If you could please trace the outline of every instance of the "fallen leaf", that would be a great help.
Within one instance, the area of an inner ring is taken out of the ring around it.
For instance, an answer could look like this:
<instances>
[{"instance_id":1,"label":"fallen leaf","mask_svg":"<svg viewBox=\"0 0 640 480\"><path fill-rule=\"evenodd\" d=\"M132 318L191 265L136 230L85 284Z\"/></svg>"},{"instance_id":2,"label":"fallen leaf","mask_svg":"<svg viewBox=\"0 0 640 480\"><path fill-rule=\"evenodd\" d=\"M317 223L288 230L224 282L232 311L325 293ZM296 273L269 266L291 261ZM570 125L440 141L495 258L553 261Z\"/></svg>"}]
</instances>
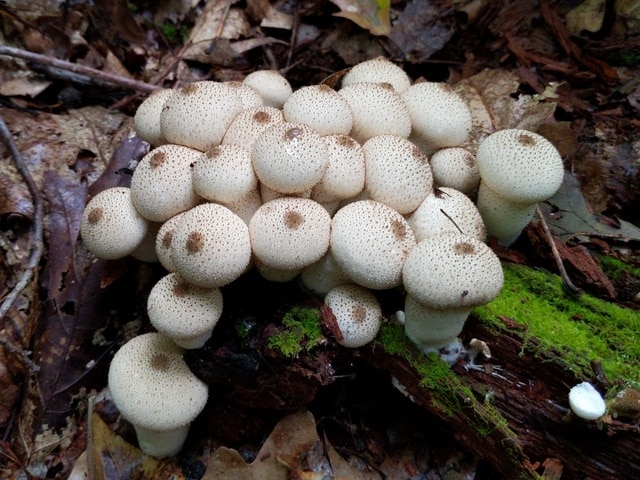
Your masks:
<instances>
[{"instance_id":1,"label":"fallen leaf","mask_svg":"<svg viewBox=\"0 0 640 480\"><path fill-rule=\"evenodd\" d=\"M333 15L351 20L359 26L367 30L373 35L386 36L391 32L390 15L390 0L330 0L340 8L340 12Z\"/></svg>"},{"instance_id":2,"label":"fallen leaf","mask_svg":"<svg viewBox=\"0 0 640 480\"><path fill-rule=\"evenodd\" d=\"M7 96L23 96L34 97L41 93L53 82L36 77L30 76L24 76L22 77L14 78L6 81L0 84L0 95Z\"/></svg>"},{"instance_id":3,"label":"fallen leaf","mask_svg":"<svg viewBox=\"0 0 640 480\"><path fill-rule=\"evenodd\" d=\"M586 0L565 14L566 27L572 35L579 35L583 30L594 33L599 31L602 27L606 9L606 0Z\"/></svg>"}]
</instances>

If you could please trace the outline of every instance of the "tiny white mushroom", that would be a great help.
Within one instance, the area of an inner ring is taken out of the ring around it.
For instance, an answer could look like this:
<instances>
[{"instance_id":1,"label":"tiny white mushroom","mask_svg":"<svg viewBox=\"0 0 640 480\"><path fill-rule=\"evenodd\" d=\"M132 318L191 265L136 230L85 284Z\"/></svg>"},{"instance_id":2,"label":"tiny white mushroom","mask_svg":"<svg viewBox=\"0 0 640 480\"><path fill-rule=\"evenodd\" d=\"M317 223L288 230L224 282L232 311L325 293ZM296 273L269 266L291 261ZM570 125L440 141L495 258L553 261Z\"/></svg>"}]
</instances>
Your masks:
<instances>
[{"instance_id":1,"label":"tiny white mushroom","mask_svg":"<svg viewBox=\"0 0 640 480\"><path fill-rule=\"evenodd\" d=\"M331 250L328 250L323 257L314 263L304 268L301 273L300 278L301 283L304 288L319 296L323 297L332 289L337 286L352 282L349 278L339 266L335 260Z\"/></svg>"},{"instance_id":2,"label":"tiny white mushroom","mask_svg":"<svg viewBox=\"0 0 640 480\"><path fill-rule=\"evenodd\" d=\"M434 184L440 187L448 187L453 188L466 194L471 194L477 189L480 182L480 177L474 155L467 149L460 147L449 147L438 150L429 159L432 170Z\"/></svg>"},{"instance_id":3,"label":"tiny white mushroom","mask_svg":"<svg viewBox=\"0 0 640 480\"><path fill-rule=\"evenodd\" d=\"M369 60L364 61L353 66L342 79L342 87L352 84L364 82L385 83L391 84L396 92L401 93L410 87L411 81L408 75L403 69L384 57L380 56Z\"/></svg>"},{"instance_id":4,"label":"tiny white mushroom","mask_svg":"<svg viewBox=\"0 0 640 480\"><path fill-rule=\"evenodd\" d=\"M260 70L250 73L242 82L258 92L263 99L265 105L270 107L281 108L292 93L292 89L290 84L287 79L276 70Z\"/></svg>"},{"instance_id":5,"label":"tiny white mushroom","mask_svg":"<svg viewBox=\"0 0 640 480\"><path fill-rule=\"evenodd\" d=\"M293 123L305 123L322 136L333 134L348 134L351 130L353 123L353 117L348 102L338 93L326 85L313 85L300 88L292 94L283 105L283 111L286 121Z\"/></svg>"},{"instance_id":6,"label":"tiny white mushroom","mask_svg":"<svg viewBox=\"0 0 640 480\"><path fill-rule=\"evenodd\" d=\"M155 147L167 142L161 132L160 123L160 117L163 106L169 97L174 93L174 89L156 89L139 105L134 117L134 128L138 136Z\"/></svg>"},{"instance_id":7,"label":"tiny white mushroom","mask_svg":"<svg viewBox=\"0 0 640 480\"><path fill-rule=\"evenodd\" d=\"M241 81L228 81L224 83L228 86L237 94L241 101L243 110L244 109L259 107L263 106L264 104L262 97L257 91Z\"/></svg>"},{"instance_id":8,"label":"tiny white mushroom","mask_svg":"<svg viewBox=\"0 0 640 480\"><path fill-rule=\"evenodd\" d=\"M361 286L353 284L345 284L331 289L325 297L324 304L330 308L338 326L337 339L338 343L348 348L358 348L374 340L382 323L382 314L380 304L374 295L367 289Z\"/></svg>"},{"instance_id":9,"label":"tiny white mushroom","mask_svg":"<svg viewBox=\"0 0 640 480\"><path fill-rule=\"evenodd\" d=\"M591 383L587 382L583 382L570 388L569 397L569 401L570 407L575 415L586 420L596 420L604 415L606 410L606 405L604 400L600 393L595 389Z\"/></svg>"}]
</instances>

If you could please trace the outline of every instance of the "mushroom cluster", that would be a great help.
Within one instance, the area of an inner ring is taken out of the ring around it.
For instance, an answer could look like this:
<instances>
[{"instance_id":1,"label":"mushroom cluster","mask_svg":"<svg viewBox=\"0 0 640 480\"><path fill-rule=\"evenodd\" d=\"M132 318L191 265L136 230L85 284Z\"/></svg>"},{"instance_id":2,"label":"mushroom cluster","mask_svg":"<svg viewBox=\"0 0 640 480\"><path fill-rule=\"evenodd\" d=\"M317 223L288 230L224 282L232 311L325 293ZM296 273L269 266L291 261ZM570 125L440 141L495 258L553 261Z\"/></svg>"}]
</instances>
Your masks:
<instances>
[{"instance_id":1,"label":"mushroom cluster","mask_svg":"<svg viewBox=\"0 0 640 480\"><path fill-rule=\"evenodd\" d=\"M406 335L425 352L438 351L456 341L471 308L494 299L504 282L499 259L483 242L486 234L484 217L472 201L478 189L513 202L536 202L552 194L557 181L557 158L542 160L552 168L554 177L538 192L523 191L526 179L509 187L519 192L507 193L488 177L510 176L509 156L522 156L521 149L543 142L530 132L496 133L519 141L520 150L507 146L500 155L481 147L482 165L464 145L470 138L473 117L465 102L446 83L413 82L401 68L382 57L356 64L343 78L339 91L322 84L293 90L287 80L276 71L253 72L242 82L199 81L176 89L157 90L140 105L133 122L138 135L153 147L135 168L130 187L103 190L88 202L81 223L81 234L88 249L99 258L112 259L130 255L145 261L158 260L168 272L148 296L148 315L158 334L175 342L175 356L184 349L201 347L210 337L223 309L222 288L253 268L270 281L289 281L297 277L305 288L324 297L338 324L337 341L348 347L359 347L375 338L383 317L374 291L404 286L407 293L404 318ZM525 159L537 182L544 173L535 167L537 150L528 150ZM482 200L493 229L499 206ZM116 405L125 413L127 396L116 396ZM517 219L521 224L531 209L528 205Z\"/></svg>"}]
</instances>

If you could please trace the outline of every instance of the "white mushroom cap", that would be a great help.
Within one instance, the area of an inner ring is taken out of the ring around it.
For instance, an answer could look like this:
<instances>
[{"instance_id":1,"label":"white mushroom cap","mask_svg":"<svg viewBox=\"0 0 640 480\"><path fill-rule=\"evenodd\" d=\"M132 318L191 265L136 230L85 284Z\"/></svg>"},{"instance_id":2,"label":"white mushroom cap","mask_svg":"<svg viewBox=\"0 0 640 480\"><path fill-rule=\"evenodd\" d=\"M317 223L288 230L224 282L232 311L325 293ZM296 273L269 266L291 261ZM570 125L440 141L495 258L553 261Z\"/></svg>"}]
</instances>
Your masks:
<instances>
[{"instance_id":1,"label":"white mushroom cap","mask_svg":"<svg viewBox=\"0 0 640 480\"><path fill-rule=\"evenodd\" d=\"M409 77L403 69L390 61L384 57L380 56L373 59L364 61L353 66L342 79L342 87L352 84L364 82L381 83L386 83L391 84L396 92L401 93L410 87L411 81Z\"/></svg>"},{"instance_id":2,"label":"white mushroom cap","mask_svg":"<svg viewBox=\"0 0 640 480\"><path fill-rule=\"evenodd\" d=\"M242 101L233 88L226 84L212 81L199 81L177 89L164 105L160 118L161 132L167 142L182 145L204 151L221 143L223 137L228 127L237 114L242 110Z\"/></svg>"},{"instance_id":3,"label":"white mushroom cap","mask_svg":"<svg viewBox=\"0 0 640 480\"><path fill-rule=\"evenodd\" d=\"M259 92L252 88L248 85L240 81L226 81L225 84L232 88L239 97L241 101L243 110L246 109L260 107L264 105L263 99Z\"/></svg>"},{"instance_id":4,"label":"white mushroom cap","mask_svg":"<svg viewBox=\"0 0 640 480\"><path fill-rule=\"evenodd\" d=\"M235 144L240 145L249 151L251 151L257 137L266 129L276 123L284 123L284 117L282 111L272 107L261 106L247 109L240 112L229 126L223 138L222 144Z\"/></svg>"},{"instance_id":5,"label":"white mushroom cap","mask_svg":"<svg viewBox=\"0 0 640 480\"><path fill-rule=\"evenodd\" d=\"M172 217L163 223L157 233L155 239L155 247L159 262L168 272L175 272L175 265L171 257L171 246L175 229L184 213L183 212Z\"/></svg>"},{"instance_id":6,"label":"white mushroom cap","mask_svg":"<svg viewBox=\"0 0 640 480\"><path fill-rule=\"evenodd\" d=\"M311 198L321 203L326 203L353 197L362 191L365 181L365 162L364 151L361 145L350 137L345 135L328 135L323 138L328 148L328 165L321 180L312 188Z\"/></svg>"},{"instance_id":7,"label":"white mushroom cap","mask_svg":"<svg viewBox=\"0 0 640 480\"><path fill-rule=\"evenodd\" d=\"M257 187L258 181L252 166L251 155L245 148L239 145L230 144L217 146L200 155L192 167L192 183L195 193L208 200L224 203L236 202L244 197Z\"/></svg>"},{"instance_id":8,"label":"white mushroom cap","mask_svg":"<svg viewBox=\"0 0 640 480\"><path fill-rule=\"evenodd\" d=\"M382 314L380 304L374 295L364 287L353 284L345 284L332 289L325 297L324 304L330 308L335 318L339 331L337 337L338 343L348 348L358 348L374 340L382 323Z\"/></svg>"},{"instance_id":9,"label":"white mushroom cap","mask_svg":"<svg viewBox=\"0 0 640 480\"><path fill-rule=\"evenodd\" d=\"M348 103L340 94L328 86L320 84L303 87L293 93L284 104L283 109L285 120L292 123L306 123L321 136L333 134L348 134L351 130L353 123L353 116Z\"/></svg>"},{"instance_id":10,"label":"white mushroom cap","mask_svg":"<svg viewBox=\"0 0 640 480\"><path fill-rule=\"evenodd\" d=\"M429 154L438 148L458 146L464 142L470 134L472 122L471 114L467 105L453 90L448 84L433 82L424 82L414 84L401 95L408 108L411 120L412 130L410 138L414 141Z\"/></svg>"},{"instance_id":11,"label":"white mushroom cap","mask_svg":"<svg viewBox=\"0 0 640 480\"><path fill-rule=\"evenodd\" d=\"M276 70L260 70L250 73L242 82L258 92L262 97L265 105L270 107L281 108L292 93L292 89L290 84L287 79Z\"/></svg>"},{"instance_id":12,"label":"white mushroom cap","mask_svg":"<svg viewBox=\"0 0 640 480\"><path fill-rule=\"evenodd\" d=\"M503 285L503 271L500 261L493 251L481 241L460 233L446 233L425 238L417 244L407 256L402 273L403 283L407 293L420 303L433 309L441 310L466 308L469 310L476 306L488 303L498 295Z\"/></svg>"},{"instance_id":13,"label":"white mushroom cap","mask_svg":"<svg viewBox=\"0 0 640 480\"><path fill-rule=\"evenodd\" d=\"M278 282L282 283L291 281L298 276L301 271L299 268L295 269L281 269L269 266L263 263L258 260L255 260L255 265L256 269L261 276L265 279L274 282Z\"/></svg>"},{"instance_id":14,"label":"white mushroom cap","mask_svg":"<svg viewBox=\"0 0 640 480\"><path fill-rule=\"evenodd\" d=\"M313 263L322 257L326 252L329 246L331 219L326 210L316 202L309 199L290 197L283 197L263 204L256 212L249 223L249 230L252 249L257 261L268 267L281 270L291 270L300 269Z\"/></svg>"},{"instance_id":15,"label":"white mushroom cap","mask_svg":"<svg viewBox=\"0 0 640 480\"><path fill-rule=\"evenodd\" d=\"M157 89L152 92L140 105L136 111L134 118L134 128L138 136L149 143L154 147L166 143L166 141L161 132L160 123L160 116L164 105L167 99L174 93L174 89Z\"/></svg>"},{"instance_id":16,"label":"white mushroom cap","mask_svg":"<svg viewBox=\"0 0 640 480\"><path fill-rule=\"evenodd\" d=\"M219 288L202 288L188 283L175 273L170 273L158 281L151 290L147 302L147 312L152 325L161 333L170 338L178 345L183 348L190 349L202 347L211 336L212 332L222 313L223 305L223 297Z\"/></svg>"},{"instance_id":17,"label":"white mushroom cap","mask_svg":"<svg viewBox=\"0 0 640 480\"><path fill-rule=\"evenodd\" d=\"M147 233L149 226L148 222L139 214L132 203L130 189L123 187L115 187L103 191L94 196L86 206L83 212L80 224L80 233L84 244L89 251L99 258L109 260L125 257L131 253L141 244Z\"/></svg>"},{"instance_id":18,"label":"white mushroom cap","mask_svg":"<svg viewBox=\"0 0 640 480\"><path fill-rule=\"evenodd\" d=\"M200 199L193 190L191 176L191 164L200 157L201 152L191 148L173 144L166 144L152 150L138 163L131 180L131 197L136 210L143 216L151 221L162 222L181 212L191 208L199 203Z\"/></svg>"},{"instance_id":19,"label":"white mushroom cap","mask_svg":"<svg viewBox=\"0 0 640 480\"><path fill-rule=\"evenodd\" d=\"M339 92L349 104L353 115L353 126L350 134L356 141L363 143L371 137L384 134L394 134L403 137L408 137L411 131L411 119L406 105L390 84L386 83L361 82L345 86Z\"/></svg>"},{"instance_id":20,"label":"white mushroom cap","mask_svg":"<svg viewBox=\"0 0 640 480\"><path fill-rule=\"evenodd\" d=\"M162 225L161 223L155 222L149 222L148 231L142 241L131 254L131 256L143 262L147 262L152 263L159 262L159 260L155 246L157 234Z\"/></svg>"},{"instance_id":21,"label":"white mushroom cap","mask_svg":"<svg viewBox=\"0 0 640 480\"><path fill-rule=\"evenodd\" d=\"M473 202L464 193L451 188L443 187L436 189L429 194L420 205L407 219L418 242L429 236L436 235L447 232L455 233L460 232L484 242L486 235L486 229L480 213Z\"/></svg>"},{"instance_id":22,"label":"white mushroom cap","mask_svg":"<svg viewBox=\"0 0 640 480\"><path fill-rule=\"evenodd\" d=\"M230 202L223 204L243 220L247 227L252 217L263 202L258 188L256 187L249 192L243 197L233 202Z\"/></svg>"},{"instance_id":23,"label":"white mushroom cap","mask_svg":"<svg viewBox=\"0 0 640 480\"><path fill-rule=\"evenodd\" d=\"M242 219L221 204L207 203L195 207L183 214L172 235L170 254L177 273L187 281L201 287L210 288L223 286L235 280L247 269L251 256L251 249L248 228Z\"/></svg>"},{"instance_id":24,"label":"white mushroom cap","mask_svg":"<svg viewBox=\"0 0 640 480\"><path fill-rule=\"evenodd\" d=\"M365 188L370 198L390 206L402 214L408 214L415 210L432 190L433 184L431 170L427 157L420 149L407 139L396 135L380 135L371 138L364 143L363 148L365 156Z\"/></svg>"},{"instance_id":25,"label":"white mushroom cap","mask_svg":"<svg viewBox=\"0 0 640 480\"><path fill-rule=\"evenodd\" d=\"M119 349L111 362L108 378L109 389L114 403L124 418L134 425L141 449L150 456L161 457L175 455L181 448L187 435L190 424L203 409L208 398L208 387L192 373L183 359L183 350L168 338L158 333L147 333L133 338Z\"/></svg>"},{"instance_id":26,"label":"white mushroom cap","mask_svg":"<svg viewBox=\"0 0 640 480\"><path fill-rule=\"evenodd\" d=\"M570 407L575 415L586 420L596 420L604 415L606 410L606 405L604 400L600 393L595 389L591 383L587 382L583 382L570 389L569 396L569 401Z\"/></svg>"},{"instance_id":27,"label":"white mushroom cap","mask_svg":"<svg viewBox=\"0 0 640 480\"><path fill-rule=\"evenodd\" d=\"M279 198L287 197L310 198L311 190L312 189L308 189L301 192L291 193L285 193L279 192L270 188L263 183L259 183L258 189L262 200L262 203L266 203L272 200Z\"/></svg>"},{"instance_id":28,"label":"white mushroom cap","mask_svg":"<svg viewBox=\"0 0 640 480\"><path fill-rule=\"evenodd\" d=\"M371 200L360 200L342 207L333 217L331 228L331 251L337 263L353 282L371 289L388 289L400 285L404 261L409 252L415 245L414 235L404 217L387 205Z\"/></svg>"},{"instance_id":29,"label":"white mushroom cap","mask_svg":"<svg viewBox=\"0 0 640 480\"><path fill-rule=\"evenodd\" d=\"M298 193L311 188L320 181L328 165L328 151L327 146L322 137L305 124L297 123L279 123L271 126L261 133L256 140L252 152L252 160L254 169L259 180L268 187L282 193Z\"/></svg>"},{"instance_id":30,"label":"white mushroom cap","mask_svg":"<svg viewBox=\"0 0 640 480\"><path fill-rule=\"evenodd\" d=\"M469 150L459 147L449 147L438 150L431 156L430 161L433 177L434 184L441 187L448 187L453 188L466 194L470 194L477 189L480 182L480 177L474 156Z\"/></svg>"},{"instance_id":31,"label":"white mushroom cap","mask_svg":"<svg viewBox=\"0 0 640 480\"><path fill-rule=\"evenodd\" d=\"M317 295L323 297L333 288L351 282L350 277L344 273L336 261L330 249L319 260L304 268L301 273L300 278L303 287Z\"/></svg>"}]
</instances>

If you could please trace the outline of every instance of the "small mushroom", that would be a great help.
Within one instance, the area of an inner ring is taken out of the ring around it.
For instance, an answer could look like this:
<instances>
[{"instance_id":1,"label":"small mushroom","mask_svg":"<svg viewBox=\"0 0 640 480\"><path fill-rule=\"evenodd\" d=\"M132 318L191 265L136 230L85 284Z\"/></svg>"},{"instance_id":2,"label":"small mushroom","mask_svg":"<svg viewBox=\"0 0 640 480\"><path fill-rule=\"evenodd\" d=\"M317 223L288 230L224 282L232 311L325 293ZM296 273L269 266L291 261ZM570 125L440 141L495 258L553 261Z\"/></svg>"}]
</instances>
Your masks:
<instances>
[{"instance_id":1,"label":"small mushroom","mask_svg":"<svg viewBox=\"0 0 640 480\"><path fill-rule=\"evenodd\" d=\"M433 154L430 159L430 163L432 171L434 184L440 187L446 187L453 188L468 195L474 193L477 189L480 182L480 177L474 155L467 149L460 147L449 147L440 149Z\"/></svg>"},{"instance_id":2,"label":"small mushroom","mask_svg":"<svg viewBox=\"0 0 640 480\"><path fill-rule=\"evenodd\" d=\"M330 249L317 261L303 269L300 276L300 280L303 287L316 295L323 297L333 288L343 284L350 283L350 279L339 266L336 261Z\"/></svg>"},{"instance_id":3,"label":"small mushroom","mask_svg":"<svg viewBox=\"0 0 640 480\"><path fill-rule=\"evenodd\" d=\"M596 420L604 415L606 410L606 404L602 396L594 387L590 382L583 382L569 389L569 404L572 411L576 416L586 420Z\"/></svg>"},{"instance_id":4,"label":"small mushroom","mask_svg":"<svg viewBox=\"0 0 640 480\"><path fill-rule=\"evenodd\" d=\"M156 89L139 105L134 117L134 128L138 136L149 143L150 143L154 148L167 142L161 132L160 121L160 116L165 103L170 96L174 93L174 89Z\"/></svg>"},{"instance_id":5,"label":"small mushroom","mask_svg":"<svg viewBox=\"0 0 640 480\"><path fill-rule=\"evenodd\" d=\"M286 121L293 123L305 123L322 136L333 134L348 134L351 130L353 123L353 116L346 100L334 90L326 85L312 85L301 88L293 93L284 104L283 111Z\"/></svg>"},{"instance_id":6,"label":"small mushroom","mask_svg":"<svg viewBox=\"0 0 640 480\"><path fill-rule=\"evenodd\" d=\"M242 146L246 149L251 152L256 139L263 131L274 124L284 122L284 118L282 111L273 107L262 106L242 110L231 123L227 129L221 144L234 144Z\"/></svg>"},{"instance_id":7,"label":"small mushroom","mask_svg":"<svg viewBox=\"0 0 640 480\"><path fill-rule=\"evenodd\" d=\"M389 83L399 95L409 88L411 84L411 80L407 74L403 69L384 57L380 56L375 58L361 62L353 66L344 76L341 83L343 87L351 84L364 82L383 83Z\"/></svg>"},{"instance_id":8,"label":"small mushroom","mask_svg":"<svg viewBox=\"0 0 640 480\"><path fill-rule=\"evenodd\" d=\"M257 91L262 97L265 106L274 107L280 109L292 93L292 88L287 79L276 70L260 70L250 73L242 82Z\"/></svg>"},{"instance_id":9,"label":"small mushroom","mask_svg":"<svg viewBox=\"0 0 640 480\"><path fill-rule=\"evenodd\" d=\"M242 110L264 106L264 102L260 93L246 84L240 81L227 81L223 82L228 86L237 94L241 101Z\"/></svg>"},{"instance_id":10,"label":"small mushroom","mask_svg":"<svg viewBox=\"0 0 640 480\"><path fill-rule=\"evenodd\" d=\"M208 397L208 387L192 373L183 359L183 350L168 338L159 333L148 333L133 338L117 351L109 368L108 383L113 402L125 419L132 423L135 429L140 447L147 454L159 458L177 454L182 447L188 433L190 424L203 409Z\"/></svg>"},{"instance_id":11,"label":"small mushroom","mask_svg":"<svg viewBox=\"0 0 640 480\"><path fill-rule=\"evenodd\" d=\"M366 288L353 284L345 284L331 289L327 294L324 300L324 304L329 307L336 321L338 330L336 337L339 344L348 348L358 348L374 340L382 323L382 314L380 304L374 295Z\"/></svg>"},{"instance_id":12,"label":"small mushroom","mask_svg":"<svg viewBox=\"0 0 640 480\"><path fill-rule=\"evenodd\" d=\"M170 272L175 272L175 265L171 257L171 246L175 229L184 213L183 212L172 217L162 224L155 237L155 248L158 260L165 269Z\"/></svg>"}]
</instances>

